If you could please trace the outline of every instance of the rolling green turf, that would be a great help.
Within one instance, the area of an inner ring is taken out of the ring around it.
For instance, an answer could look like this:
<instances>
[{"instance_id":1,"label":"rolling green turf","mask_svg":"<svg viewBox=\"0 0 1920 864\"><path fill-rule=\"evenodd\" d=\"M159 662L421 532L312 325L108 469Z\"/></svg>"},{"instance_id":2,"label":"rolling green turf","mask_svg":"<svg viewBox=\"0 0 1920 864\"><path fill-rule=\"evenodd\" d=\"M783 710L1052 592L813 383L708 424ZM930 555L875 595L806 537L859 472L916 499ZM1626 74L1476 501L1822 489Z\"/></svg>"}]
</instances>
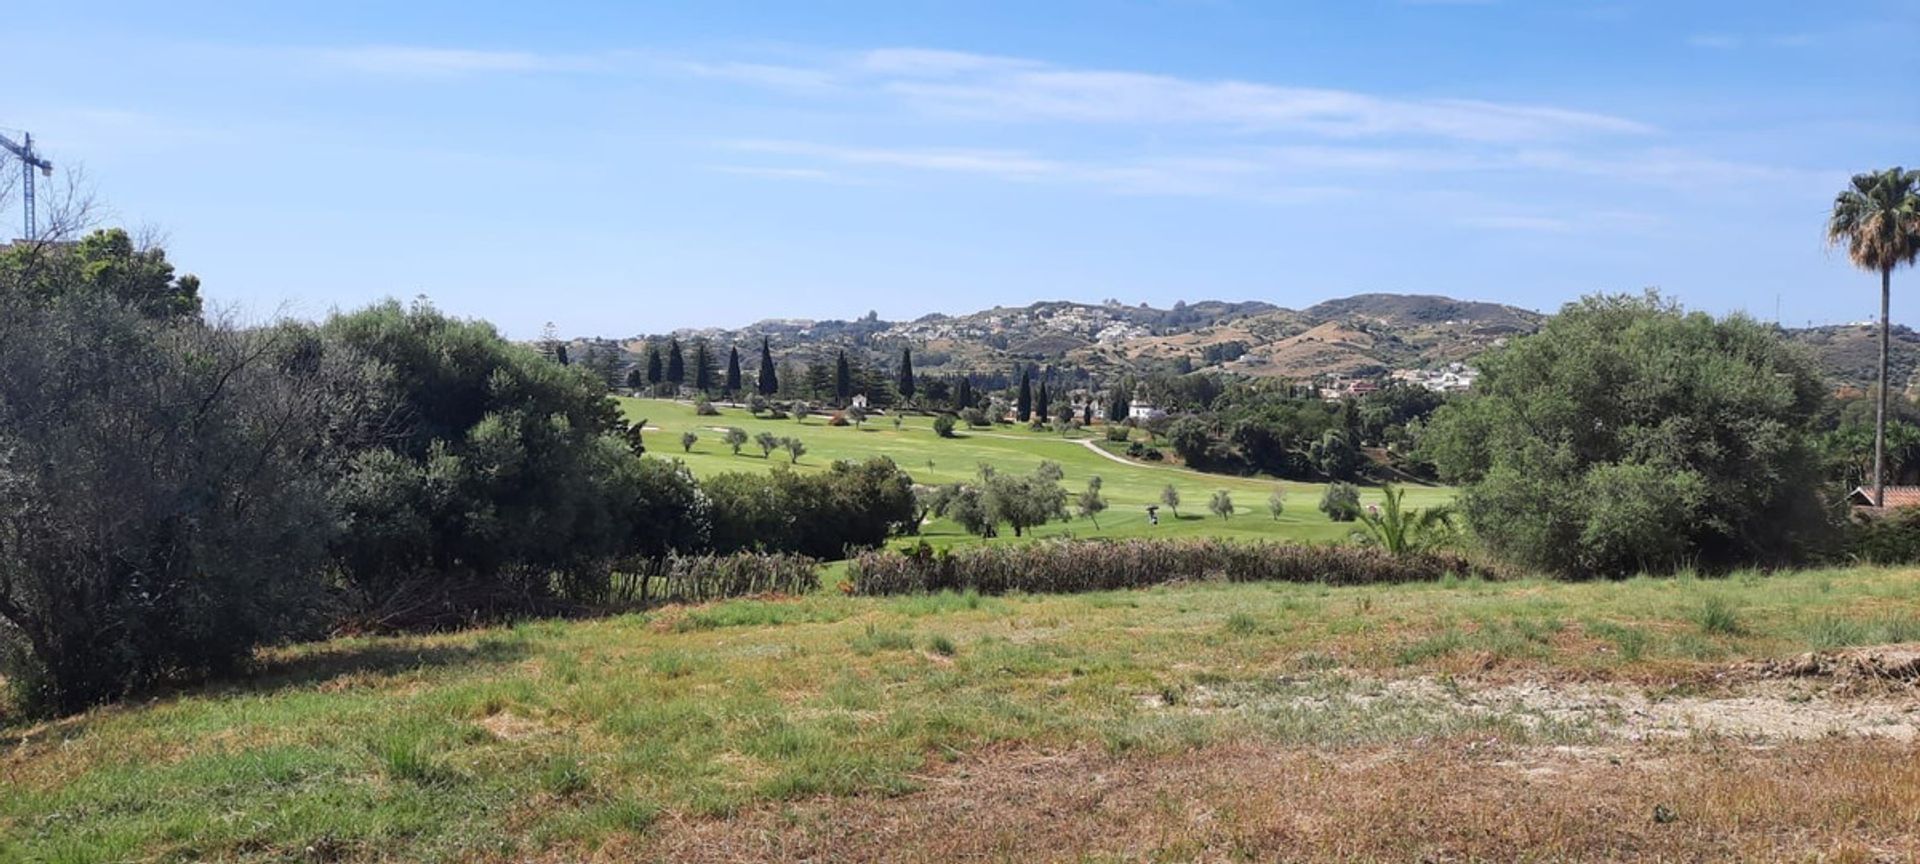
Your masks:
<instances>
[{"instance_id":1,"label":"rolling green turf","mask_svg":"<svg viewBox=\"0 0 1920 864\"><path fill-rule=\"evenodd\" d=\"M942 439L932 431L930 417L908 416L897 431L891 417L875 417L862 428L828 426L826 416L811 416L805 421L759 419L742 409L722 407L720 417L699 417L690 403L648 399L620 399L630 419L648 421L645 439L650 455L683 460L698 477L733 471L765 471L790 462L782 450L765 459L750 441L737 457L721 439L723 428L736 425L752 436L763 430L804 440L808 450L795 468L805 471L822 470L834 460L889 456L919 483L937 484L974 479L981 464L991 464L1001 472L1027 473L1047 458L1062 465L1066 489L1077 496L1091 475L1100 475L1109 510L1095 523L1081 518L1036 529L1037 537L1217 536L1244 539L1329 541L1349 538L1354 526L1330 522L1317 508L1325 484L1208 474L1173 465L1111 460L1086 446L1100 434L1036 432L1016 425L958 432L956 438ZM922 535L937 547L976 541L948 520L934 520ZM1178 519L1163 507L1159 526L1148 525L1145 507L1159 502L1160 490L1171 483L1183 496ZM1451 501L1456 493L1448 487L1409 487L1407 506L1426 507ZM1236 517L1227 521L1211 515L1207 507L1213 492L1228 489L1236 506ZM1278 521L1267 512L1267 499L1276 487L1286 490L1286 510ZM681 450L681 434L690 429L701 437L689 453ZM1378 501L1378 489L1365 489L1362 501Z\"/></svg>"}]
</instances>

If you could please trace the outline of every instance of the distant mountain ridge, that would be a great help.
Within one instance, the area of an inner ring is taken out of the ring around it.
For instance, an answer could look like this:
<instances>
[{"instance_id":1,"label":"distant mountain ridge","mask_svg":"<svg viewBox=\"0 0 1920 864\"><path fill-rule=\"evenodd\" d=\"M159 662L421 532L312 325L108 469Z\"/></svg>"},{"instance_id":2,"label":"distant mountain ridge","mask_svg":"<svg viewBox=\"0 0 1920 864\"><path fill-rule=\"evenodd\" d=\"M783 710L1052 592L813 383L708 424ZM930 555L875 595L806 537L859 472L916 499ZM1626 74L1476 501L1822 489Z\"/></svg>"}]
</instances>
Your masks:
<instances>
[{"instance_id":1,"label":"distant mountain ridge","mask_svg":"<svg viewBox=\"0 0 1920 864\"><path fill-rule=\"evenodd\" d=\"M830 358L842 349L871 365L891 367L903 346L913 349L916 370L922 374L1003 375L1018 365L1042 364L1074 377L1099 378L1132 372L1215 370L1252 376L1306 379L1381 375L1398 368L1429 368L1472 360L1515 337L1535 332L1550 316L1512 305L1423 294L1368 293L1327 300L1297 311L1261 301L1202 301L1165 308L1108 302L1042 301L1019 307L995 307L964 314L933 313L906 321L886 321L873 314L852 320L767 319L740 328L687 328L614 340L576 340L602 347L618 346L631 358L642 357L648 341L711 339L723 356L727 346L739 346L750 369L762 337L770 340L778 361L802 365ZM1878 357L1873 328L1862 324L1786 329L1787 338L1805 346L1836 386L1870 384ZM1894 331L1894 381L1904 384L1920 370L1920 333L1898 326Z\"/></svg>"},{"instance_id":2,"label":"distant mountain ridge","mask_svg":"<svg viewBox=\"0 0 1920 864\"><path fill-rule=\"evenodd\" d=\"M1473 357L1505 337L1537 329L1544 315L1516 307L1426 295L1364 294L1325 302L1301 311L1259 301L1176 303L1171 309L1107 302L1040 301L1023 307L996 307L965 314L931 314L896 323L871 315L853 320L769 319L738 328L684 328L668 333L639 335L620 342L630 352L642 352L647 341L710 339L718 344L756 348L763 337L771 340L779 360L806 363L846 348L882 363L892 363L901 347L913 348L916 369L924 374L1001 373L1018 364L1042 364L1095 376L1166 369L1217 369L1244 374L1296 378L1376 374L1405 366L1434 365Z\"/></svg>"}]
</instances>

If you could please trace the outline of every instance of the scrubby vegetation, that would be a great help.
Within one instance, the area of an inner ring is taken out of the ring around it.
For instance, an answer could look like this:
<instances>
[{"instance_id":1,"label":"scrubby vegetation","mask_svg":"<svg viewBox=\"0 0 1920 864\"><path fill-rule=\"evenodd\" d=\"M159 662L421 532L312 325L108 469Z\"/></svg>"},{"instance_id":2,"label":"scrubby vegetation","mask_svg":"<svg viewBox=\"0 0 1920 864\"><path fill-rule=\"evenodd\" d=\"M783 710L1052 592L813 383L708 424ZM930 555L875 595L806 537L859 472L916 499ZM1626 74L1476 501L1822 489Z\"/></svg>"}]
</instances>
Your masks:
<instances>
[{"instance_id":1,"label":"scrubby vegetation","mask_svg":"<svg viewBox=\"0 0 1920 864\"><path fill-rule=\"evenodd\" d=\"M609 583L606 601L619 606L645 608L658 602L696 602L763 594L801 595L820 588L819 561L802 555L780 554L735 553L724 555L679 555L637 560L621 570Z\"/></svg>"},{"instance_id":2,"label":"scrubby vegetation","mask_svg":"<svg viewBox=\"0 0 1920 864\"><path fill-rule=\"evenodd\" d=\"M1344 585L1430 581L1452 576L1485 575L1487 571L1463 557L1429 551L1390 552L1386 549L1356 546L1242 543L1214 540L1127 541L1051 541L1021 546L995 546L937 552L924 545L908 551L873 551L854 556L849 565L849 586L855 594L880 595L950 590L997 594L1011 591L1065 593L1137 588L1191 580L1266 581Z\"/></svg>"},{"instance_id":3,"label":"scrubby vegetation","mask_svg":"<svg viewBox=\"0 0 1920 864\"><path fill-rule=\"evenodd\" d=\"M1618 575L1691 566L1722 569L1754 564L1781 565L1807 561L1821 551L1837 521L1821 500L1823 477L1815 443L1815 421L1825 401L1825 387L1807 358L1782 340L1774 328L1738 315L1717 320L1650 295L1593 297L1569 305L1536 334L1486 358L1475 396L1437 411L1423 444L1445 479L1464 483L1463 508L1467 521L1491 551L1522 566L1565 575Z\"/></svg>"}]
</instances>

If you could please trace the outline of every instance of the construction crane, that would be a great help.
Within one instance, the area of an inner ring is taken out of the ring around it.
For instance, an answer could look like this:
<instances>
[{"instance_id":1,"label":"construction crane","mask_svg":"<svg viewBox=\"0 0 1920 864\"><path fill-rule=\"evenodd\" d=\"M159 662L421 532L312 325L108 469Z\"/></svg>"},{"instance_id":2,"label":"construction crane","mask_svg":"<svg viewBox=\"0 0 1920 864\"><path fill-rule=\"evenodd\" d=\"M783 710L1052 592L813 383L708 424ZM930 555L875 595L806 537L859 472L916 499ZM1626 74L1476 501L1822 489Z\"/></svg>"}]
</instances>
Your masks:
<instances>
[{"instance_id":1,"label":"construction crane","mask_svg":"<svg viewBox=\"0 0 1920 864\"><path fill-rule=\"evenodd\" d=\"M51 177L52 163L39 156L33 149L33 141L30 133L22 133L22 141L18 143L0 133L0 146L20 159L23 166L22 194L25 232L23 239L32 240L36 238L35 197L35 169L39 170L42 176Z\"/></svg>"}]
</instances>

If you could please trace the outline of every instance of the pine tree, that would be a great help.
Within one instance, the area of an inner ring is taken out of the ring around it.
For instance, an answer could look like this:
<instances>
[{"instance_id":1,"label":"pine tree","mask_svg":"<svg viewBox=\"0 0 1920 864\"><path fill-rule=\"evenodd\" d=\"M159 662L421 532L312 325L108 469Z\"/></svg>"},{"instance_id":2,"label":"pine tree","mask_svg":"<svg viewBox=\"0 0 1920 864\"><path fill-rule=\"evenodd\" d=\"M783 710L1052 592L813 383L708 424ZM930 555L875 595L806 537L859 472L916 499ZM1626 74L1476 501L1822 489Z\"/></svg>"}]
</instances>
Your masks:
<instances>
[{"instance_id":1,"label":"pine tree","mask_svg":"<svg viewBox=\"0 0 1920 864\"><path fill-rule=\"evenodd\" d=\"M852 388L852 378L850 365L846 354L844 350L838 353L834 377L834 393L843 406L851 396Z\"/></svg>"},{"instance_id":2,"label":"pine tree","mask_svg":"<svg viewBox=\"0 0 1920 864\"><path fill-rule=\"evenodd\" d=\"M666 380L677 388L685 382L685 362L683 352L679 342L674 338L669 341L666 372Z\"/></svg>"},{"instance_id":3,"label":"pine tree","mask_svg":"<svg viewBox=\"0 0 1920 864\"><path fill-rule=\"evenodd\" d=\"M735 398L741 389L742 379L739 354L736 346L730 346L728 365L726 373L724 391L729 399Z\"/></svg>"},{"instance_id":4,"label":"pine tree","mask_svg":"<svg viewBox=\"0 0 1920 864\"><path fill-rule=\"evenodd\" d=\"M763 336L759 374L756 383L758 392L762 395L770 397L775 395L779 389L778 377L770 351L770 345L767 338Z\"/></svg>"},{"instance_id":5,"label":"pine tree","mask_svg":"<svg viewBox=\"0 0 1920 864\"><path fill-rule=\"evenodd\" d=\"M1016 403L1016 417L1019 422L1024 423L1029 422L1032 416L1033 396L1029 370L1022 369Z\"/></svg>"},{"instance_id":6,"label":"pine tree","mask_svg":"<svg viewBox=\"0 0 1920 864\"><path fill-rule=\"evenodd\" d=\"M657 345L649 344L647 351L646 372L646 380L649 385L658 385L663 379L662 359Z\"/></svg>"},{"instance_id":7,"label":"pine tree","mask_svg":"<svg viewBox=\"0 0 1920 864\"><path fill-rule=\"evenodd\" d=\"M911 400L916 390L916 384L912 364L910 348L903 347L902 352L898 383L898 390L903 400Z\"/></svg>"}]
</instances>

